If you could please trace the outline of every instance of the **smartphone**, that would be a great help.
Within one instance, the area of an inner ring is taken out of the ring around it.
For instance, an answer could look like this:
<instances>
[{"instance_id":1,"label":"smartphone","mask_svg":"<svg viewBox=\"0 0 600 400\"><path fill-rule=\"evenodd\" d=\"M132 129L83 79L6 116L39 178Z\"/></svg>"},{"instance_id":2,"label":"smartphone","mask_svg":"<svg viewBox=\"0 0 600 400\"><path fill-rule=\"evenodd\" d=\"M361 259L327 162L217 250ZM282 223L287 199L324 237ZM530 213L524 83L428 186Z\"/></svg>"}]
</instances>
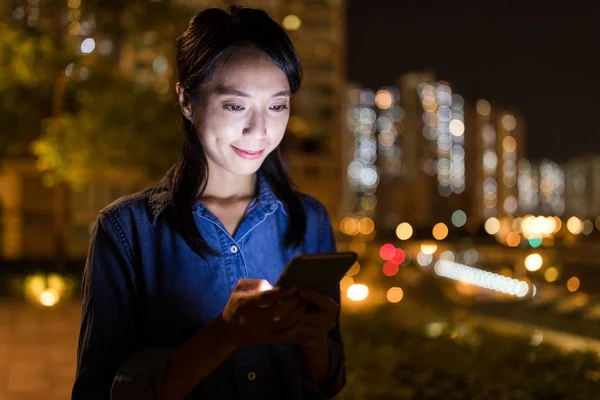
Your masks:
<instances>
[{"instance_id":1,"label":"smartphone","mask_svg":"<svg viewBox=\"0 0 600 400\"><path fill-rule=\"evenodd\" d=\"M286 287L297 287L300 289L309 289L320 293L327 294L331 293L336 286L356 261L358 255L354 252L342 252L338 253L316 254L304 254L293 257L289 262L280 276L275 286Z\"/></svg>"}]
</instances>

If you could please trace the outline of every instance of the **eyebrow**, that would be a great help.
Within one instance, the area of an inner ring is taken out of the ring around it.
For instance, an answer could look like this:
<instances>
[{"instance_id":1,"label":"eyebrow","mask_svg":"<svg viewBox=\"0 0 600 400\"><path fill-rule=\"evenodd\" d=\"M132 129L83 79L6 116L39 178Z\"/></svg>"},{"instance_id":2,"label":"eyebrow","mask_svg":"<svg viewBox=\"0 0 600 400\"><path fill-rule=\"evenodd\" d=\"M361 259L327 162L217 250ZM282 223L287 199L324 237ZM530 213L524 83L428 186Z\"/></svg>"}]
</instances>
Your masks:
<instances>
[{"instance_id":1,"label":"eyebrow","mask_svg":"<svg viewBox=\"0 0 600 400\"><path fill-rule=\"evenodd\" d=\"M231 95L248 98L251 97L248 93L232 88L222 85L218 85L215 89L215 93L222 95ZM271 97L287 96L291 96L290 90L284 90L276 93Z\"/></svg>"}]
</instances>

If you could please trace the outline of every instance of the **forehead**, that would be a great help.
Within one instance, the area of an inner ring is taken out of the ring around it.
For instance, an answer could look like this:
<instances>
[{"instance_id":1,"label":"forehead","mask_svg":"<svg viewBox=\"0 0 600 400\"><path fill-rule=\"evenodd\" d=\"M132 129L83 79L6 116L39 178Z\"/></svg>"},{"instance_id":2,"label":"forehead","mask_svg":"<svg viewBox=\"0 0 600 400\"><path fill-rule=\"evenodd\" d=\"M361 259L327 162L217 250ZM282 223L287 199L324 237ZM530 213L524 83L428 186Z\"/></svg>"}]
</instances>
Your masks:
<instances>
[{"instance_id":1,"label":"forehead","mask_svg":"<svg viewBox=\"0 0 600 400\"><path fill-rule=\"evenodd\" d=\"M256 92L267 92L271 94L278 91L285 90L289 90L289 83L284 72L265 55L259 52L253 51L246 51L234 55L216 69L215 74L208 84L211 89L221 86L229 87L249 93Z\"/></svg>"}]
</instances>

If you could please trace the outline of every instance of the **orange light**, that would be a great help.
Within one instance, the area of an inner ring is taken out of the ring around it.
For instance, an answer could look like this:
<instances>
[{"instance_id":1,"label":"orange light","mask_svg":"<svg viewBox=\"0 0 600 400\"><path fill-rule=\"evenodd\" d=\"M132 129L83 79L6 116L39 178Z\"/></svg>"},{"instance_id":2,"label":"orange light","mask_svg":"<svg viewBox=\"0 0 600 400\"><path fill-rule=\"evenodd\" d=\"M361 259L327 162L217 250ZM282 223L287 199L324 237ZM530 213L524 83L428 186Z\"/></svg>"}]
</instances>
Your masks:
<instances>
[{"instance_id":1,"label":"orange light","mask_svg":"<svg viewBox=\"0 0 600 400\"><path fill-rule=\"evenodd\" d=\"M440 222L434 226L432 233L433 233L433 237L437 240L441 240L445 239L448 235L448 228L444 223Z\"/></svg>"},{"instance_id":2,"label":"orange light","mask_svg":"<svg viewBox=\"0 0 600 400\"><path fill-rule=\"evenodd\" d=\"M570 292L574 292L578 290L580 286L580 282L579 278L575 277L571 277L567 282L567 288Z\"/></svg>"},{"instance_id":3,"label":"orange light","mask_svg":"<svg viewBox=\"0 0 600 400\"><path fill-rule=\"evenodd\" d=\"M515 247L519 246L521 239L519 234L513 231L512 231L507 235L506 240L506 244L511 247Z\"/></svg>"}]
</instances>

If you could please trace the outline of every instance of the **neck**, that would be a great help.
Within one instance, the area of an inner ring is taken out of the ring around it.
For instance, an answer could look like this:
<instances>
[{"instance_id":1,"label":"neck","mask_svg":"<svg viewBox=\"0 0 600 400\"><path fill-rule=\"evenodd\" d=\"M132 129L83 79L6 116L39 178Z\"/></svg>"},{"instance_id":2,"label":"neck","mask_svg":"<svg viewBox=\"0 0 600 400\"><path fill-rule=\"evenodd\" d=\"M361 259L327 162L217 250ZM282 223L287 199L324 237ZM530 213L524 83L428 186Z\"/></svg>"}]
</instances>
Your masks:
<instances>
[{"instance_id":1,"label":"neck","mask_svg":"<svg viewBox=\"0 0 600 400\"><path fill-rule=\"evenodd\" d=\"M207 185L201 197L204 199L214 199L231 200L252 198L256 193L257 174L247 175L236 175L224 170L216 165L208 158L208 165L209 169Z\"/></svg>"}]
</instances>

